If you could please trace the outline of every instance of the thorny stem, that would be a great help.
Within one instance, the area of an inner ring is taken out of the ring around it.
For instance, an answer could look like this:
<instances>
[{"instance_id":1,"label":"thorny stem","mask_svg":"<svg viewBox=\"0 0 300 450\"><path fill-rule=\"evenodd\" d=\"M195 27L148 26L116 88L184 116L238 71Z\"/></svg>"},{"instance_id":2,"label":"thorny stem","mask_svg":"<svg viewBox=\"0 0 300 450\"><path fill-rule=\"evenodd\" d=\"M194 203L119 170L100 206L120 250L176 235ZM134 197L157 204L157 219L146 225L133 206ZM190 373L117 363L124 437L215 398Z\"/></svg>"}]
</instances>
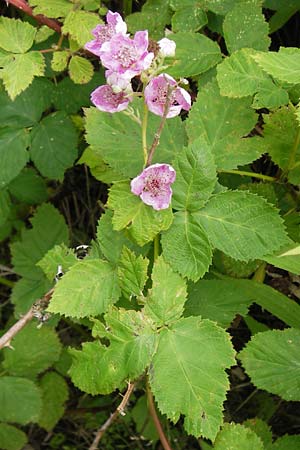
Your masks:
<instances>
[{"instance_id":1,"label":"thorny stem","mask_svg":"<svg viewBox=\"0 0 300 450\"><path fill-rule=\"evenodd\" d=\"M159 144L161 134L163 130L164 126L166 122L167 116L169 110L171 99L171 95L173 90L172 86L168 85L166 100L166 101L162 118L159 126L157 131L154 136L153 142L150 149L148 157L146 163L146 167L150 165L151 165L154 154L156 149Z\"/></svg>"},{"instance_id":2,"label":"thorny stem","mask_svg":"<svg viewBox=\"0 0 300 450\"><path fill-rule=\"evenodd\" d=\"M164 449L165 450L172 450L172 449L165 435L161 424L156 412L152 393L148 381L147 383L147 398L149 411L159 436L160 441Z\"/></svg>"},{"instance_id":3,"label":"thorny stem","mask_svg":"<svg viewBox=\"0 0 300 450\"><path fill-rule=\"evenodd\" d=\"M147 163L148 157L147 138L147 131L148 113L148 109L146 103L144 105L143 115L142 128L142 142L144 157L144 165L148 164Z\"/></svg>"},{"instance_id":4,"label":"thorny stem","mask_svg":"<svg viewBox=\"0 0 300 450\"><path fill-rule=\"evenodd\" d=\"M237 170L220 170L217 172L221 173L225 173L238 175L251 177L261 179L265 181L268 181L273 182L278 181L277 178L265 175L252 172L243 171Z\"/></svg>"},{"instance_id":5,"label":"thorny stem","mask_svg":"<svg viewBox=\"0 0 300 450\"><path fill-rule=\"evenodd\" d=\"M92 444L89 448L89 450L97 450L99 442L105 432L110 425L116 420L119 415L119 414L124 415L126 415L125 414L124 410L129 400L135 386L135 384L130 382L129 381L127 390L120 404L116 409L114 412L101 427L98 431L97 430L96 436Z\"/></svg>"},{"instance_id":6,"label":"thorny stem","mask_svg":"<svg viewBox=\"0 0 300 450\"><path fill-rule=\"evenodd\" d=\"M7 5L10 4L14 6L28 15L32 17L39 23L45 25L59 33L61 33L61 25L55 20L49 18L41 14L35 15L33 9L28 5L27 1L23 0L6 0Z\"/></svg>"},{"instance_id":7,"label":"thorny stem","mask_svg":"<svg viewBox=\"0 0 300 450\"><path fill-rule=\"evenodd\" d=\"M52 296L54 289L52 288L40 299L35 302L33 306L29 309L25 315L18 320L0 339L0 349L6 347L10 347L10 343L13 338L24 328L26 324L32 320L35 314L35 309L36 305L40 303L46 306L49 302Z\"/></svg>"}]
</instances>

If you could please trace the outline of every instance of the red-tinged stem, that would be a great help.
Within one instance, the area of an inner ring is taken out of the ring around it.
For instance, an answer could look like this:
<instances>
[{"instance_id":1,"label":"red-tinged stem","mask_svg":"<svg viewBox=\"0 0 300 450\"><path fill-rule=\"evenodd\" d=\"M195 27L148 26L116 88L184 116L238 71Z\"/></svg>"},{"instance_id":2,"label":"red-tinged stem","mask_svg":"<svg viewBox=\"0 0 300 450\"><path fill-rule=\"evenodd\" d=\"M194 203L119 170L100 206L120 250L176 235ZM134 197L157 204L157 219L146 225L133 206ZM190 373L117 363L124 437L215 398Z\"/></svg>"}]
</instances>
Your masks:
<instances>
[{"instance_id":1,"label":"red-tinged stem","mask_svg":"<svg viewBox=\"0 0 300 450\"><path fill-rule=\"evenodd\" d=\"M172 450L172 449L166 437L163 429L157 414L154 402L153 397L149 384L147 382L147 394L148 408L153 421L156 429L158 433L160 441L162 445L164 450Z\"/></svg>"},{"instance_id":2,"label":"red-tinged stem","mask_svg":"<svg viewBox=\"0 0 300 450\"><path fill-rule=\"evenodd\" d=\"M6 3L14 6L25 13L26 14L32 17L39 23L43 25L45 25L54 30L58 33L61 33L61 25L55 20L49 18L41 14L35 15L33 10L25 0L6 0Z\"/></svg>"}]
</instances>

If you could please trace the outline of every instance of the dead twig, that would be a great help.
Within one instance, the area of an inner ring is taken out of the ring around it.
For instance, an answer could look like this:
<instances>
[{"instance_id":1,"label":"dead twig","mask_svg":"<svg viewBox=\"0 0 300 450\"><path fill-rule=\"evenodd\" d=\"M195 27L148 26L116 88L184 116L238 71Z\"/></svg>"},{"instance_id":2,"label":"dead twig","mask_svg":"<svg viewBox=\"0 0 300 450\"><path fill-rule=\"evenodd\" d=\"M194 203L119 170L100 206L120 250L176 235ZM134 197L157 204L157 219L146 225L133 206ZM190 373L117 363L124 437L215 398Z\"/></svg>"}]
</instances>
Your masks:
<instances>
[{"instance_id":1,"label":"dead twig","mask_svg":"<svg viewBox=\"0 0 300 450\"><path fill-rule=\"evenodd\" d=\"M127 404L135 386L135 384L130 382L129 381L127 390L120 404L107 420L101 427L97 432L94 440L92 444L89 448L89 450L97 450L99 442L105 432L112 423L116 420L119 415L119 414L124 415L126 415L125 414L124 410Z\"/></svg>"},{"instance_id":2,"label":"dead twig","mask_svg":"<svg viewBox=\"0 0 300 450\"><path fill-rule=\"evenodd\" d=\"M11 347L10 343L13 338L25 327L25 325L33 319L33 317L37 317L47 306L52 296L54 289L52 288L41 298L35 302L25 315L20 318L0 339L0 349L7 347Z\"/></svg>"}]
</instances>

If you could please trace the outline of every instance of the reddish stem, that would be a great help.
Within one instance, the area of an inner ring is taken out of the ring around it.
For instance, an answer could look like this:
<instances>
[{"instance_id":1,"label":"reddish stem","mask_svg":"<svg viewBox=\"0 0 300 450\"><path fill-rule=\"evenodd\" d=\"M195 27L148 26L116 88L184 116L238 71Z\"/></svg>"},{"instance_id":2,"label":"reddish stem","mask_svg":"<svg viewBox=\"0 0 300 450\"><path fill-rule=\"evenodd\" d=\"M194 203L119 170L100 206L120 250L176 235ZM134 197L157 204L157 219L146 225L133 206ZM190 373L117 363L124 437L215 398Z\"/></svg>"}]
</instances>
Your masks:
<instances>
[{"instance_id":1,"label":"reddish stem","mask_svg":"<svg viewBox=\"0 0 300 450\"><path fill-rule=\"evenodd\" d=\"M61 26L56 20L52 19L49 18L41 14L35 15L33 10L28 4L25 0L6 0L6 3L14 6L33 18L39 23L45 25L54 30L58 33L61 33Z\"/></svg>"}]
</instances>

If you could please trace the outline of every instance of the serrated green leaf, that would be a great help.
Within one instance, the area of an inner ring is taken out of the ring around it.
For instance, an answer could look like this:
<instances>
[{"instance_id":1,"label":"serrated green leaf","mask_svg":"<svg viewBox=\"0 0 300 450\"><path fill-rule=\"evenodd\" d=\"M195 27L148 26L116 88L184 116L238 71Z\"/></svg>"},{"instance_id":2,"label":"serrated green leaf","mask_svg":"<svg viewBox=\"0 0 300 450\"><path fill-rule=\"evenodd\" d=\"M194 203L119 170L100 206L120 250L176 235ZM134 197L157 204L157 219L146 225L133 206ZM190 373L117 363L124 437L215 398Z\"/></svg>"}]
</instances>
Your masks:
<instances>
[{"instance_id":1,"label":"serrated green leaf","mask_svg":"<svg viewBox=\"0 0 300 450\"><path fill-rule=\"evenodd\" d=\"M239 355L241 361L252 381L259 389L264 389L272 393L280 396L287 401L300 401L299 382L300 373L299 362L300 329L291 328L283 330L272 330L254 335Z\"/></svg>"},{"instance_id":2,"label":"serrated green leaf","mask_svg":"<svg viewBox=\"0 0 300 450\"><path fill-rule=\"evenodd\" d=\"M71 353L74 359L70 372L73 383L82 390L93 395L101 393L106 394L123 387L126 380L132 380L139 376L150 362L156 346L156 335L154 331L152 322L145 318L141 312L112 308L105 316L107 327L107 337L110 341L110 345L107 348L98 342L87 343L83 344L83 350L79 351L72 349Z\"/></svg>"},{"instance_id":3,"label":"serrated green leaf","mask_svg":"<svg viewBox=\"0 0 300 450\"><path fill-rule=\"evenodd\" d=\"M47 17L55 18L59 18L64 17L72 10L73 6L68 0L51 0L51 3L47 0L29 0L30 5L34 7L34 14L41 14Z\"/></svg>"},{"instance_id":4,"label":"serrated green leaf","mask_svg":"<svg viewBox=\"0 0 300 450\"><path fill-rule=\"evenodd\" d=\"M45 25L43 25L38 28L35 38L35 43L37 44L41 43L45 41L49 38L54 35L55 31L47 26Z\"/></svg>"},{"instance_id":5,"label":"serrated green leaf","mask_svg":"<svg viewBox=\"0 0 300 450\"><path fill-rule=\"evenodd\" d=\"M268 23L265 20L261 7L250 2L237 3L233 8L225 17L223 27L224 34L227 50L231 53L236 52L235 51L245 47L263 51L267 51L271 41L268 35L269 31Z\"/></svg>"},{"instance_id":6,"label":"serrated green leaf","mask_svg":"<svg viewBox=\"0 0 300 450\"><path fill-rule=\"evenodd\" d=\"M171 18L172 13L169 6L169 3L164 0L148 0L143 6L141 12L137 12L126 16L126 21L128 29L131 33L135 33L137 31L147 29L151 38L157 40L164 37L164 31L167 24L170 24Z\"/></svg>"},{"instance_id":7,"label":"serrated green leaf","mask_svg":"<svg viewBox=\"0 0 300 450\"><path fill-rule=\"evenodd\" d=\"M10 197L7 191L6 190L2 190L1 192L0 190L0 226L2 226L7 220L9 216L10 212L11 202Z\"/></svg>"},{"instance_id":8,"label":"serrated green leaf","mask_svg":"<svg viewBox=\"0 0 300 450\"><path fill-rule=\"evenodd\" d=\"M144 161L141 124L134 121L129 117L123 113L109 114L100 111L95 108L85 109L86 119L86 139L93 149L97 150L106 162L119 173L124 175L126 178L135 176L142 171L144 165ZM153 163L157 163L162 161L166 163L171 163L177 153L181 152L186 142L186 137L184 127L180 118L176 117L167 121L161 135L160 142L155 152ZM152 142L155 134L160 124L161 118L151 113L148 118L147 136L148 147ZM134 104L140 117L142 117L142 111L143 105L141 101L137 100Z\"/></svg>"},{"instance_id":9,"label":"serrated green leaf","mask_svg":"<svg viewBox=\"0 0 300 450\"><path fill-rule=\"evenodd\" d=\"M35 322L28 325L15 336L11 343L14 350L7 348L4 349L4 357L3 366L10 375L27 377L32 378L52 365L56 361L59 359L61 349L61 345L57 335L53 329L45 327L38 329Z\"/></svg>"},{"instance_id":10,"label":"serrated green leaf","mask_svg":"<svg viewBox=\"0 0 300 450\"><path fill-rule=\"evenodd\" d=\"M256 434L255 432L248 428L243 426L243 425L231 423L232 424L226 423L218 434L215 441L214 448L216 450L238 450L242 448L244 450L264 450L263 442L261 440Z\"/></svg>"},{"instance_id":11,"label":"serrated green leaf","mask_svg":"<svg viewBox=\"0 0 300 450\"><path fill-rule=\"evenodd\" d=\"M253 54L252 57L258 64L262 69L274 78L283 82L294 84L300 83L300 49L291 47L287 48L281 47L278 52L258 53Z\"/></svg>"},{"instance_id":12,"label":"serrated green leaf","mask_svg":"<svg viewBox=\"0 0 300 450\"><path fill-rule=\"evenodd\" d=\"M290 107L282 107L273 113L268 115L266 113L263 117L265 122L264 129L264 139L265 149L270 155L273 161L282 169L288 173L288 178L290 182L296 184L300 183L300 146L298 138L300 132L296 117L292 108Z\"/></svg>"},{"instance_id":13,"label":"serrated green leaf","mask_svg":"<svg viewBox=\"0 0 300 450\"><path fill-rule=\"evenodd\" d=\"M242 425L250 429L260 438L263 443L264 447L265 450L268 450L271 445L272 447L272 433L271 428L268 424L258 417L254 417L254 418L245 420Z\"/></svg>"},{"instance_id":14,"label":"serrated green leaf","mask_svg":"<svg viewBox=\"0 0 300 450\"><path fill-rule=\"evenodd\" d=\"M300 328L300 308L297 303L269 286L246 279L229 279L225 280L202 280L194 285L190 285L189 292L189 296L185 306L185 315L190 315L201 316L217 322L224 327L228 327L237 313L244 314L249 306L254 302L287 324L292 327Z\"/></svg>"},{"instance_id":15,"label":"serrated green leaf","mask_svg":"<svg viewBox=\"0 0 300 450\"><path fill-rule=\"evenodd\" d=\"M7 450L22 450L27 442L27 437L25 433L17 428L9 424L1 423L0 426L0 448Z\"/></svg>"},{"instance_id":16,"label":"serrated green leaf","mask_svg":"<svg viewBox=\"0 0 300 450\"><path fill-rule=\"evenodd\" d=\"M123 246L125 246L137 253L141 251L138 246L128 239L124 231L114 231L112 223L113 211L108 210L103 214L102 214L97 227L97 238L102 252L105 257L113 264L117 264L121 254Z\"/></svg>"},{"instance_id":17,"label":"serrated green leaf","mask_svg":"<svg viewBox=\"0 0 300 450\"><path fill-rule=\"evenodd\" d=\"M58 111L48 116L33 128L31 135L32 140L30 150L31 157L39 171L46 177L57 179L62 179L66 169L72 165L77 155L77 131L70 118L62 111Z\"/></svg>"},{"instance_id":18,"label":"serrated green leaf","mask_svg":"<svg viewBox=\"0 0 300 450\"><path fill-rule=\"evenodd\" d=\"M263 258L266 262L282 269L298 275L300 275L300 244L292 242L286 248L282 249L274 255L268 255Z\"/></svg>"},{"instance_id":19,"label":"serrated green leaf","mask_svg":"<svg viewBox=\"0 0 300 450\"><path fill-rule=\"evenodd\" d=\"M197 31L207 24L208 21L206 13L194 0L187 2L177 9L175 13L172 17L172 31L176 33L177 32L188 32Z\"/></svg>"},{"instance_id":20,"label":"serrated green leaf","mask_svg":"<svg viewBox=\"0 0 300 450\"><path fill-rule=\"evenodd\" d=\"M145 306L143 310L144 314L155 322L158 327L169 324L177 320L181 317L186 299L187 293L187 289L185 281L180 276L174 272L169 265L164 261L163 257L159 257L154 264L152 272L152 287L148 294Z\"/></svg>"},{"instance_id":21,"label":"serrated green leaf","mask_svg":"<svg viewBox=\"0 0 300 450\"><path fill-rule=\"evenodd\" d=\"M252 260L248 262L238 261L218 250L217 249L214 253L213 261L213 265L216 270L221 273L235 278L249 278L258 268L261 264L261 260Z\"/></svg>"},{"instance_id":22,"label":"serrated green leaf","mask_svg":"<svg viewBox=\"0 0 300 450\"><path fill-rule=\"evenodd\" d=\"M36 32L36 28L26 22L22 21L19 19L14 19L6 17L0 17L0 47L9 52L18 53L25 53L30 49L33 44Z\"/></svg>"},{"instance_id":23,"label":"serrated green leaf","mask_svg":"<svg viewBox=\"0 0 300 450\"><path fill-rule=\"evenodd\" d=\"M276 209L265 201L263 198L247 192L241 191L226 191L211 198L204 208L194 214L196 218L204 228L213 246L224 252L226 254L238 260L247 261L253 259L259 259L278 250L287 243L287 236L284 229L283 222Z\"/></svg>"},{"instance_id":24,"label":"serrated green leaf","mask_svg":"<svg viewBox=\"0 0 300 450\"><path fill-rule=\"evenodd\" d=\"M203 7L208 9L208 10L213 12L216 14L225 15L233 8L237 1L238 0L203 0Z\"/></svg>"},{"instance_id":25,"label":"serrated green leaf","mask_svg":"<svg viewBox=\"0 0 300 450\"><path fill-rule=\"evenodd\" d=\"M121 294L117 282L117 274L114 268L104 260L91 259L91 260L81 261L73 265L57 284L48 309L51 312L62 314L68 317L81 317L96 316L102 314L107 310L108 306L116 302Z\"/></svg>"},{"instance_id":26,"label":"serrated green leaf","mask_svg":"<svg viewBox=\"0 0 300 450\"><path fill-rule=\"evenodd\" d=\"M174 77L188 77L200 74L206 71L221 61L221 52L218 44L205 36L201 34L180 32L178 33L168 35L168 38L172 40L176 43L176 54L174 58L168 60L169 67L168 68L168 73ZM193 52L190 51L192 47Z\"/></svg>"},{"instance_id":27,"label":"serrated green leaf","mask_svg":"<svg viewBox=\"0 0 300 450\"><path fill-rule=\"evenodd\" d=\"M187 212L179 212L174 215L174 219L172 224L168 231L162 234L162 245L164 257L174 270L178 272L183 276L195 281L202 277L208 270L212 257L212 250L207 235L197 219L191 214Z\"/></svg>"},{"instance_id":28,"label":"serrated green leaf","mask_svg":"<svg viewBox=\"0 0 300 450\"><path fill-rule=\"evenodd\" d=\"M219 89L216 82L214 82L206 85L205 89L199 92L198 96L192 107L188 118L185 122L187 131L190 141L193 141L200 136L204 138L211 147L212 152L214 156L217 168L230 169L235 168L239 165L246 164L258 158L264 150L259 138L255 137L246 139L241 138L246 135L254 128L257 121L257 114L250 108L250 98L238 99L230 99L220 95ZM219 127L214 126L217 122Z\"/></svg>"},{"instance_id":29,"label":"serrated green leaf","mask_svg":"<svg viewBox=\"0 0 300 450\"><path fill-rule=\"evenodd\" d=\"M28 88L13 101L9 97L2 87L0 90L0 101L1 105L0 114L1 127L12 127L16 128L29 127L39 121L43 112L51 106L51 97L53 88L53 84L45 78L36 78Z\"/></svg>"},{"instance_id":30,"label":"serrated green leaf","mask_svg":"<svg viewBox=\"0 0 300 450\"><path fill-rule=\"evenodd\" d=\"M14 55L14 59L1 70L0 75L3 81L6 90L11 99L13 100L31 84L35 76L44 76L45 62L43 55L35 50L27 53Z\"/></svg>"},{"instance_id":31,"label":"serrated green leaf","mask_svg":"<svg viewBox=\"0 0 300 450\"><path fill-rule=\"evenodd\" d=\"M134 252L133 252L126 247L123 247L118 267L118 274L120 286L122 290L129 298L133 295L137 297L142 296L142 292L144 287L147 280L147 272L149 261L147 258L143 258L141 255L137 257Z\"/></svg>"},{"instance_id":32,"label":"serrated green leaf","mask_svg":"<svg viewBox=\"0 0 300 450\"><path fill-rule=\"evenodd\" d=\"M128 232L137 243L137 244L141 246L153 240L156 235L161 231L169 228L173 220L173 216L171 208L158 211L154 210L151 206L146 205L140 198L136 196L130 191L129 182L120 182L114 184L110 190L108 202L108 206L115 211L112 221L114 229L118 231L127 227Z\"/></svg>"},{"instance_id":33,"label":"serrated green leaf","mask_svg":"<svg viewBox=\"0 0 300 450\"><path fill-rule=\"evenodd\" d=\"M59 265L63 274L69 270L72 266L78 262L78 260L73 250L69 248L66 245L62 244L61 245L57 245L48 251L45 255L36 265L41 268L49 280L53 282L58 271Z\"/></svg>"},{"instance_id":34,"label":"serrated green leaf","mask_svg":"<svg viewBox=\"0 0 300 450\"><path fill-rule=\"evenodd\" d=\"M273 443L272 450L298 450L298 449L300 445L300 435L286 435L279 438Z\"/></svg>"},{"instance_id":35,"label":"serrated green leaf","mask_svg":"<svg viewBox=\"0 0 300 450\"><path fill-rule=\"evenodd\" d=\"M18 176L11 181L8 187L10 193L17 199L22 202L30 204L38 204L43 202L47 200L48 196L46 183L44 179L40 176L37 173L34 169L29 167L30 168L24 168Z\"/></svg>"},{"instance_id":36,"label":"serrated green leaf","mask_svg":"<svg viewBox=\"0 0 300 450\"><path fill-rule=\"evenodd\" d=\"M94 69L92 63L88 60L82 57L76 55L71 58L69 65L69 75L73 82L77 84L85 84L89 82L92 78L93 77Z\"/></svg>"},{"instance_id":37,"label":"serrated green leaf","mask_svg":"<svg viewBox=\"0 0 300 450\"><path fill-rule=\"evenodd\" d=\"M68 398L68 386L66 382L62 376L54 372L48 372L40 379L39 384L42 394L42 398L43 404L40 416L38 420L39 426L45 429L49 432L56 424L63 414L65 409L64 404Z\"/></svg>"},{"instance_id":38,"label":"serrated green leaf","mask_svg":"<svg viewBox=\"0 0 300 450\"><path fill-rule=\"evenodd\" d=\"M184 427L188 433L198 437L202 436L214 440L222 421L222 409L229 383L224 369L234 363L234 352L228 336L225 331L212 322L194 317L182 319L160 332L158 347L149 370L149 377L151 388L161 412L167 415L170 420L177 421L181 413L185 416Z\"/></svg>"},{"instance_id":39,"label":"serrated green leaf","mask_svg":"<svg viewBox=\"0 0 300 450\"><path fill-rule=\"evenodd\" d=\"M109 165L104 162L103 158L96 149L89 146L85 150L82 155L77 164L86 164L89 168L93 176L98 180L104 183L109 184L120 181L125 180L123 179L128 178L121 174L120 174L114 169L112 169Z\"/></svg>"},{"instance_id":40,"label":"serrated green leaf","mask_svg":"<svg viewBox=\"0 0 300 450\"><path fill-rule=\"evenodd\" d=\"M27 148L29 143L28 133L24 129L2 128L0 131L0 157L1 161L0 174L0 188L4 187L19 174L29 159Z\"/></svg>"},{"instance_id":41,"label":"serrated green leaf","mask_svg":"<svg viewBox=\"0 0 300 450\"><path fill-rule=\"evenodd\" d=\"M25 378L16 377L2 376L0 379L0 402L1 406L0 411L0 421L17 423L24 425L30 422L36 421L40 413L42 404L40 391L34 382Z\"/></svg>"},{"instance_id":42,"label":"serrated green leaf","mask_svg":"<svg viewBox=\"0 0 300 450\"><path fill-rule=\"evenodd\" d=\"M174 208L179 210L183 209L192 212L204 206L204 205L210 197L214 189L216 182L216 169L210 147L204 138L198 138L193 141L188 148L186 148L176 158L173 165L176 171L176 180L172 187L173 191L172 202Z\"/></svg>"},{"instance_id":43,"label":"serrated green leaf","mask_svg":"<svg viewBox=\"0 0 300 450\"><path fill-rule=\"evenodd\" d=\"M92 35L91 32L98 24L102 22L98 15L96 14L80 10L75 11L71 11L67 16L64 23L62 30L63 34L68 34L75 40L83 47L86 43L92 39Z\"/></svg>"},{"instance_id":44,"label":"serrated green leaf","mask_svg":"<svg viewBox=\"0 0 300 450\"><path fill-rule=\"evenodd\" d=\"M243 97L256 94L253 101L252 108L259 108L265 107L271 109L273 109L288 103L288 93L282 88L274 83L272 79L256 64L253 58L257 53L252 49L243 48L237 51L231 56L223 61L217 68L217 78L221 94L232 98Z\"/></svg>"},{"instance_id":45,"label":"serrated green leaf","mask_svg":"<svg viewBox=\"0 0 300 450\"><path fill-rule=\"evenodd\" d=\"M66 51L57 51L53 53L53 54L51 62L51 66L52 70L57 71L55 72L60 72L66 69L68 64L68 61L70 57L70 52Z\"/></svg>"},{"instance_id":46,"label":"serrated green leaf","mask_svg":"<svg viewBox=\"0 0 300 450\"><path fill-rule=\"evenodd\" d=\"M36 264L46 253L50 249L57 244L68 243L68 230L63 218L57 210L51 204L44 204L37 208L36 212L31 221L32 225L32 229L23 229L21 235L21 240L11 245L12 261L14 265L14 270L20 275L32 280L40 280L43 276L41 269L37 268Z\"/></svg>"}]
</instances>

